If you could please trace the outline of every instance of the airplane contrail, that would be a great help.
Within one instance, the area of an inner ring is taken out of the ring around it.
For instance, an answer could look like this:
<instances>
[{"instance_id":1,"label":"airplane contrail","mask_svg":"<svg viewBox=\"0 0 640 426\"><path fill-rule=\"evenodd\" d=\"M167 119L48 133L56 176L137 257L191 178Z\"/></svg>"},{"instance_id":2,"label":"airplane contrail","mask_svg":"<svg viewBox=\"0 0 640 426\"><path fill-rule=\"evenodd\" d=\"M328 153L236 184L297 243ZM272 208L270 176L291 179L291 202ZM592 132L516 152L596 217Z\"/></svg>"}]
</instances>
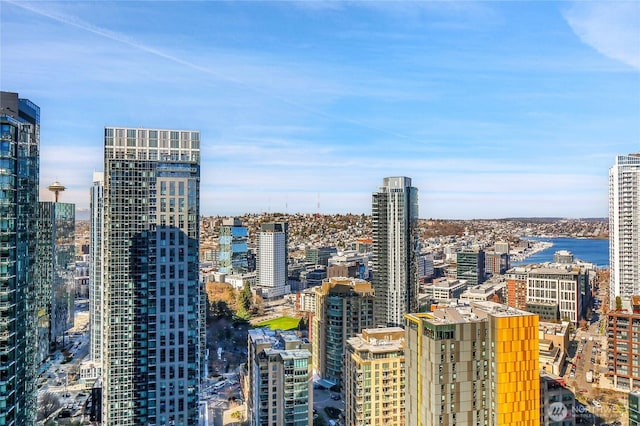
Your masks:
<instances>
[{"instance_id":1,"label":"airplane contrail","mask_svg":"<svg viewBox=\"0 0 640 426\"><path fill-rule=\"evenodd\" d=\"M40 9L27 2L20 2L13 0L5 0L5 2L64 24L72 26L143 51L198 71L232 83L251 91L261 94L298 109L329 119L346 123L366 129L386 134L393 137L408 140L413 139L408 136L384 129L372 126L358 120L335 116L327 113L287 99L246 83L236 78L221 74L211 69L151 47L123 34L111 31L82 20L76 17L49 10Z\"/></svg>"}]
</instances>

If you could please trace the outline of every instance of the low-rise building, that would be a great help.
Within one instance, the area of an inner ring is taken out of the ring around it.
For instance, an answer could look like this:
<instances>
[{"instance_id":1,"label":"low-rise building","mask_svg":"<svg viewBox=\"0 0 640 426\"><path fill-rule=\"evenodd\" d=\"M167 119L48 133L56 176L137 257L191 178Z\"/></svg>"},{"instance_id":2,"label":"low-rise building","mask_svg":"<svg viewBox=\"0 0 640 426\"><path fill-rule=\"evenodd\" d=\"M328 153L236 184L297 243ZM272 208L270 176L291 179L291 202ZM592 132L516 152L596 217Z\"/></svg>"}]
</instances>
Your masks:
<instances>
[{"instance_id":1,"label":"low-rise building","mask_svg":"<svg viewBox=\"0 0 640 426\"><path fill-rule=\"evenodd\" d=\"M467 284L466 281L460 281L456 279L439 278L430 283L428 283L422 286L422 292L426 298L434 301L443 302L451 300L458 299L467 288Z\"/></svg>"}]
</instances>

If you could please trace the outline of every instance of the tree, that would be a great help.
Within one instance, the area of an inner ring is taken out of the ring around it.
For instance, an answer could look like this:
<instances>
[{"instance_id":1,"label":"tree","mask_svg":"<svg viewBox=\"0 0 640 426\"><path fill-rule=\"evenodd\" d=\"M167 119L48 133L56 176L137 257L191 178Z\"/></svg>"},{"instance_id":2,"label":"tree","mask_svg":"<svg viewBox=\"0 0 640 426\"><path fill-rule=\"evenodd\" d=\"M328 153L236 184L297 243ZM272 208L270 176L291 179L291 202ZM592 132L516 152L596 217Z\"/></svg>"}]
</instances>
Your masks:
<instances>
[{"instance_id":1,"label":"tree","mask_svg":"<svg viewBox=\"0 0 640 426\"><path fill-rule=\"evenodd\" d=\"M251 307L252 303L253 295L251 291L249 283L245 281L243 288L238 296L238 311L243 310L247 313Z\"/></svg>"},{"instance_id":2,"label":"tree","mask_svg":"<svg viewBox=\"0 0 640 426\"><path fill-rule=\"evenodd\" d=\"M39 396L38 401L38 405L37 420L43 420L47 418L62 406L59 397L55 394L51 392L45 392Z\"/></svg>"},{"instance_id":3,"label":"tree","mask_svg":"<svg viewBox=\"0 0 640 426\"><path fill-rule=\"evenodd\" d=\"M616 296L615 303L616 301L616 310L618 311L622 310L622 300L621 296Z\"/></svg>"},{"instance_id":4,"label":"tree","mask_svg":"<svg viewBox=\"0 0 640 426\"><path fill-rule=\"evenodd\" d=\"M232 318L233 314L232 310L231 310L226 301L222 300L218 300L210 303L209 306L209 314L210 318Z\"/></svg>"}]
</instances>

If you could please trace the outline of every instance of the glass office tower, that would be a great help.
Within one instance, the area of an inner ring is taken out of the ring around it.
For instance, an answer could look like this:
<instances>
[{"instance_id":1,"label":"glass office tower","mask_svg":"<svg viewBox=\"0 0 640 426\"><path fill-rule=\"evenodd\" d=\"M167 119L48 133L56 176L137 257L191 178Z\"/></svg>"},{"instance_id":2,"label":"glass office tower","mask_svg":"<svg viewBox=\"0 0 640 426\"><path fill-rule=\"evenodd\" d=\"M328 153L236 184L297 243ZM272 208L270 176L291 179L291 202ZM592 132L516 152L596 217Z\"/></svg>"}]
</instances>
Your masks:
<instances>
[{"instance_id":1,"label":"glass office tower","mask_svg":"<svg viewBox=\"0 0 640 426\"><path fill-rule=\"evenodd\" d=\"M38 340L40 364L48 357L50 344L55 345L63 342L66 331L73 327L74 320L75 278L75 204L54 202L40 202L38 208L38 218L39 224L37 234L38 241L37 250L37 288L39 336ZM42 325L48 323L46 336Z\"/></svg>"},{"instance_id":2,"label":"glass office tower","mask_svg":"<svg viewBox=\"0 0 640 426\"><path fill-rule=\"evenodd\" d=\"M36 405L37 325L36 311L35 269L39 168L40 108L28 100L19 98L17 93L1 92L0 97L0 425L29 425L35 423Z\"/></svg>"},{"instance_id":3,"label":"glass office tower","mask_svg":"<svg viewBox=\"0 0 640 426\"><path fill-rule=\"evenodd\" d=\"M102 420L104 425L198 425L198 397L203 348L201 304L202 287L198 277L199 224L200 134L196 131L106 127L105 131L103 251L104 285L103 294L103 381Z\"/></svg>"},{"instance_id":4,"label":"glass office tower","mask_svg":"<svg viewBox=\"0 0 640 426\"><path fill-rule=\"evenodd\" d=\"M219 229L219 272L230 275L235 274L244 274L248 272L248 231L246 227L242 225L241 219L236 218L228 218L223 220L223 224Z\"/></svg>"}]
</instances>

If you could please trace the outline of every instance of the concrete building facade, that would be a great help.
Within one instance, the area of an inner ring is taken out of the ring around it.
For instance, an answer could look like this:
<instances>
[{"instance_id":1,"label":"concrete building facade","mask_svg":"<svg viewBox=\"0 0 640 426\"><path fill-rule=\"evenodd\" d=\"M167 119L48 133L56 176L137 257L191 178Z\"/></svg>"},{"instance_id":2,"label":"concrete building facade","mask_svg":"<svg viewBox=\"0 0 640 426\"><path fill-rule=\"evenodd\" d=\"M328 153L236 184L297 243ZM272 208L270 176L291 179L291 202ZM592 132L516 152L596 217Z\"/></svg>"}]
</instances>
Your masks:
<instances>
[{"instance_id":1,"label":"concrete building facade","mask_svg":"<svg viewBox=\"0 0 640 426\"><path fill-rule=\"evenodd\" d=\"M384 328L365 329L359 334L347 340L345 351L344 375L345 379L344 387L345 401L345 424L357 426L381 425L390 426L405 426L405 393L406 383L405 360L405 333L403 328L397 327Z\"/></svg>"},{"instance_id":2,"label":"concrete building facade","mask_svg":"<svg viewBox=\"0 0 640 426\"><path fill-rule=\"evenodd\" d=\"M288 283L288 224L284 222L273 222L261 224L261 229L258 235L257 252L257 286L260 290L266 299L281 297L291 292Z\"/></svg>"},{"instance_id":3,"label":"concrete building facade","mask_svg":"<svg viewBox=\"0 0 640 426\"><path fill-rule=\"evenodd\" d=\"M608 374L614 387L620 390L640 390L640 296L633 296L629 298L622 298L622 305L620 310L614 309L607 312Z\"/></svg>"},{"instance_id":4,"label":"concrete building facade","mask_svg":"<svg viewBox=\"0 0 640 426\"><path fill-rule=\"evenodd\" d=\"M311 382L311 360L310 343L304 339L300 339L293 331L273 331L263 328L249 330L248 341L248 364L249 391L248 404L250 424L254 426L272 425L291 426L307 426L312 424L313 392Z\"/></svg>"}]
</instances>

